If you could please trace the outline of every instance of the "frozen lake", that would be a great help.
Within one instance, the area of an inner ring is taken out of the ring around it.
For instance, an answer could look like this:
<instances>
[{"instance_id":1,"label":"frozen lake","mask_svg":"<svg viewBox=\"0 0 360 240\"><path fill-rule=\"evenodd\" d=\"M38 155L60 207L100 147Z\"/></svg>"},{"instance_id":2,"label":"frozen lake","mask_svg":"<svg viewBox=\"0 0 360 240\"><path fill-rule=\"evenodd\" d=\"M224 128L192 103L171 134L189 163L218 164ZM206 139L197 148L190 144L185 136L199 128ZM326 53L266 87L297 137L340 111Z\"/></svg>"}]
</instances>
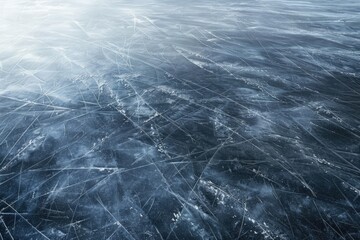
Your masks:
<instances>
[{"instance_id":1,"label":"frozen lake","mask_svg":"<svg viewBox=\"0 0 360 240\"><path fill-rule=\"evenodd\" d=\"M360 239L360 4L359 0L327 1L267 0L183 1L166 0L134 1L70 1L2 0L0 7L0 239L176 239Z\"/></svg>"}]
</instances>

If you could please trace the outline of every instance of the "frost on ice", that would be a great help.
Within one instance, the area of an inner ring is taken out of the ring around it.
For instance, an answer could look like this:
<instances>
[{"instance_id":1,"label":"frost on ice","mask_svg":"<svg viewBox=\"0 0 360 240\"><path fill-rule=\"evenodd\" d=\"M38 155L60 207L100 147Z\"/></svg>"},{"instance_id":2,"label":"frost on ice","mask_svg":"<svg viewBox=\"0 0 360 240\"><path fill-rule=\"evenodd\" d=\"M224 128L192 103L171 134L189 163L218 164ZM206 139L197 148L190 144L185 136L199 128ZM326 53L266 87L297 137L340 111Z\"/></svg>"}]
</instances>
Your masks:
<instances>
[{"instance_id":1,"label":"frost on ice","mask_svg":"<svg viewBox=\"0 0 360 240\"><path fill-rule=\"evenodd\" d=\"M342 239L360 239L360 221L360 75L360 4L356 0L311 2L282 0L232 1L121 1L44 1L15 0L1 2L0 13L0 239Z\"/></svg>"}]
</instances>

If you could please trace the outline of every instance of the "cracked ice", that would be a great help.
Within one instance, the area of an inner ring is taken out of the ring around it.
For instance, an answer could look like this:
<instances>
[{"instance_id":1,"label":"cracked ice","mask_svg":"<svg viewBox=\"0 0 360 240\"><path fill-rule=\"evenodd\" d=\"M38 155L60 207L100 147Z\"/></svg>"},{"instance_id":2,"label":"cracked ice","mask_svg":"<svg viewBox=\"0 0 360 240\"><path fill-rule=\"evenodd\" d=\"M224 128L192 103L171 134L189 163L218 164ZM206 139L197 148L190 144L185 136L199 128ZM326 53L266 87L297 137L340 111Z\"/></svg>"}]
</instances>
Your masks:
<instances>
[{"instance_id":1,"label":"cracked ice","mask_svg":"<svg viewBox=\"0 0 360 240\"><path fill-rule=\"evenodd\" d=\"M360 3L354 0L334 1L266 0L222 1L129 1L123 0L87 1L3 0L0 6L0 239L310 239L360 239L360 65Z\"/></svg>"}]
</instances>

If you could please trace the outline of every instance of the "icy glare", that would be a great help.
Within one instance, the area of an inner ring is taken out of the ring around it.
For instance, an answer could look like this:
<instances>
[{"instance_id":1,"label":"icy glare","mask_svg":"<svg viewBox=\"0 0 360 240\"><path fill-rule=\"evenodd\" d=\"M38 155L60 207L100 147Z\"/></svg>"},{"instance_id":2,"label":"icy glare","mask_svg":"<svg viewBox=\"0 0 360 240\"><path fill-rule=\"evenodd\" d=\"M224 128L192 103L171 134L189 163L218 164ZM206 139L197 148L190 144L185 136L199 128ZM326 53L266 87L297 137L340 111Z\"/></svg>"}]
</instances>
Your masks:
<instances>
[{"instance_id":1,"label":"icy glare","mask_svg":"<svg viewBox=\"0 0 360 240\"><path fill-rule=\"evenodd\" d=\"M312 1L287 0L163 1L117 1L113 0L93 1L58 1L2 0L0 7L0 239L294 239L360 239L360 4L358 0Z\"/></svg>"}]
</instances>

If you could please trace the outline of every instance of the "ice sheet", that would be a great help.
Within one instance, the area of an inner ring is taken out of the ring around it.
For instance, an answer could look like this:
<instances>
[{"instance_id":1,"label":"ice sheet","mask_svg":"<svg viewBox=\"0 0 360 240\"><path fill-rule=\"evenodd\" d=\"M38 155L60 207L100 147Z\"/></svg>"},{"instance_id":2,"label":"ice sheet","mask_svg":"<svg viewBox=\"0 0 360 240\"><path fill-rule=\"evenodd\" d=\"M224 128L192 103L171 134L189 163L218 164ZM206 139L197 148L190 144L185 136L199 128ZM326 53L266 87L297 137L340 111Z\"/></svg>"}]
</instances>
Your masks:
<instances>
[{"instance_id":1,"label":"ice sheet","mask_svg":"<svg viewBox=\"0 0 360 240\"><path fill-rule=\"evenodd\" d=\"M0 7L0 239L274 239L360 239L360 13L360 3L354 0L316 1L283 0L205 1L114 1L70 1L2 0Z\"/></svg>"}]
</instances>

